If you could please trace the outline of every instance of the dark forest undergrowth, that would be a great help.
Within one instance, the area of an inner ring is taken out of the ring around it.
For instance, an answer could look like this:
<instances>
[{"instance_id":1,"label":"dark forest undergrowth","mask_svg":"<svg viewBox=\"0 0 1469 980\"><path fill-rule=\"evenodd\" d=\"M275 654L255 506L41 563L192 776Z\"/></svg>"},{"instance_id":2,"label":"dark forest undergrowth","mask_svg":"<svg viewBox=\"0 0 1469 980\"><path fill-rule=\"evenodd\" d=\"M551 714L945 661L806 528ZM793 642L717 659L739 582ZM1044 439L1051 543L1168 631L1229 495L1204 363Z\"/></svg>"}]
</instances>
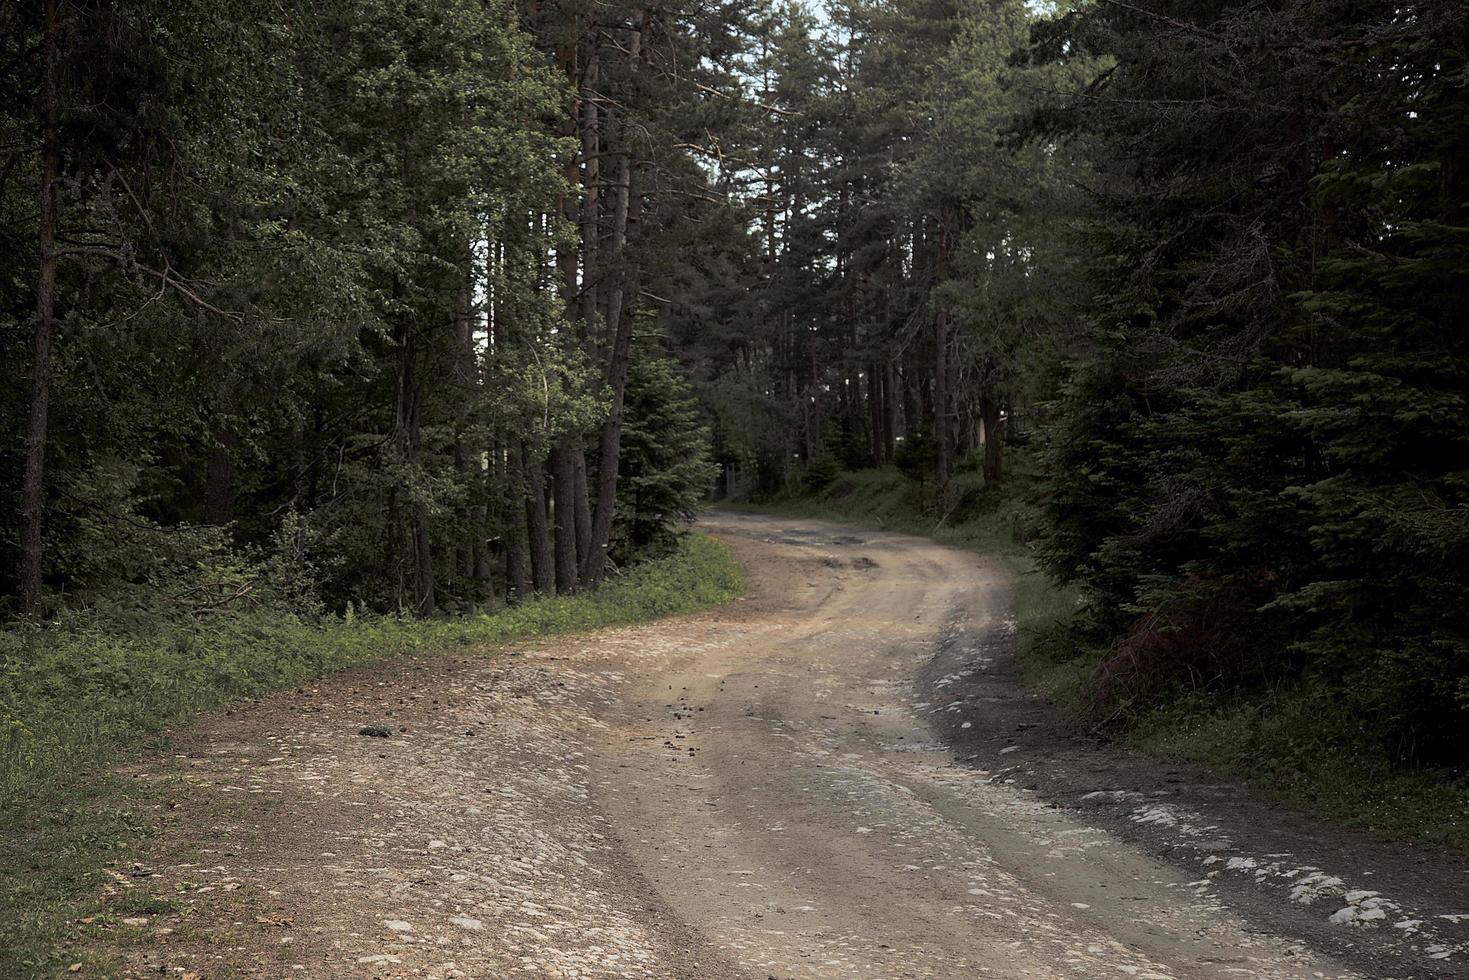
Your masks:
<instances>
[{"instance_id":1,"label":"dark forest undergrowth","mask_svg":"<svg viewBox=\"0 0 1469 980\"><path fill-rule=\"evenodd\" d=\"M534 600L491 614L432 620L389 617L324 616L313 622L278 609L257 609L199 619L189 616L128 625L78 615L40 630L11 629L0 634L0 825L0 977L47 976L65 972L64 939L79 920L142 914L156 909L91 906L89 896L108 869L126 875L131 847L148 826L137 816L162 789L119 778L110 771L145 739L154 752L167 743L168 730L205 710L302 683L308 679L414 652L496 652L503 644L532 637L577 632L696 611L731 600L743 592L743 573L726 548L706 535L684 535L672 555L635 566L594 592Z\"/></svg>"},{"instance_id":2,"label":"dark forest undergrowth","mask_svg":"<svg viewBox=\"0 0 1469 980\"><path fill-rule=\"evenodd\" d=\"M1339 686L1322 676L1286 676L1267 686L1232 687L1202 682L1177 686L1151 699L1111 704L1102 715L1094 708L1098 666L1108 651L1085 634L1078 591L1053 584L1039 567L1030 543L1037 518L1026 501L1032 483L1022 458L1011 482L1001 489L986 488L977 471L957 472L942 498L893 467L842 472L823 487L739 507L780 514L838 521L922 536L1001 559L1014 572L1013 613L1021 639L1017 649L1028 678L1083 730L1159 757L1199 763L1244 780L1264 796L1293 803L1337 822L1373 830L1393 838L1469 851L1469 774L1462 770L1406 765L1396 761L1395 746L1384 743L1372 719L1344 708Z\"/></svg>"}]
</instances>

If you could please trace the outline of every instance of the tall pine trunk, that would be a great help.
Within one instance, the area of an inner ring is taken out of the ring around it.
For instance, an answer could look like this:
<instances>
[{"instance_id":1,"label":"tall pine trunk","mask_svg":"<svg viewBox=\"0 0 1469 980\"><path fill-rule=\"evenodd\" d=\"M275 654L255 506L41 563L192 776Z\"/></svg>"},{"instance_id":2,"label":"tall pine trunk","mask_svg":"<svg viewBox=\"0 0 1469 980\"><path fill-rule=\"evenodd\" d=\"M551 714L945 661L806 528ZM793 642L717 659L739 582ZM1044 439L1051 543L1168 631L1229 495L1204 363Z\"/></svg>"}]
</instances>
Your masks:
<instances>
[{"instance_id":1,"label":"tall pine trunk","mask_svg":"<svg viewBox=\"0 0 1469 980\"><path fill-rule=\"evenodd\" d=\"M517 601L522 600L532 592L533 585L526 557L526 521L522 515L516 513L525 498L522 455L519 441L510 437L504 455L503 484L501 523L503 532L506 590Z\"/></svg>"},{"instance_id":2,"label":"tall pine trunk","mask_svg":"<svg viewBox=\"0 0 1469 980\"><path fill-rule=\"evenodd\" d=\"M37 318L33 341L32 385L27 434L21 510L21 576L22 608L27 616L37 613L42 592L44 483L44 467L48 437L50 355L54 327L56 286L59 257L55 248L59 215L58 183L61 163L59 123L61 95L59 0L44 0L43 54L45 63L44 123L38 242L40 256L36 292Z\"/></svg>"},{"instance_id":3,"label":"tall pine trunk","mask_svg":"<svg viewBox=\"0 0 1469 980\"><path fill-rule=\"evenodd\" d=\"M638 265L626 259L630 227L636 229L640 220L642 198L635 188L636 170L628 132L617 133L620 143L615 205L612 218L612 266L619 278L612 288L607 307L609 413L599 440L596 505L592 515L590 539L580 568L582 583L596 586L604 576L614 515L626 387L632 335L640 289ZM649 17L647 9L635 10L637 26L630 31L626 51L632 72L637 73L646 57L642 47Z\"/></svg>"},{"instance_id":4,"label":"tall pine trunk","mask_svg":"<svg viewBox=\"0 0 1469 980\"><path fill-rule=\"evenodd\" d=\"M592 526L585 448L579 441L573 454L574 475L574 496L575 510L574 517L577 546L577 566L579 571L584 565L591 550Z\"/></svg>"},{"instance_id":5,"label":"tall pine trunk","mask_svg":"<svg viewBox=\"0 0 1469 980\"><path fill-rule=\"evenodd\" d=\"M882 431L883 377L876 362L867 365L867 388L869 439L869 450L873 466L882 466L883 435Z\"/></svg>"},{"instance_id":6,"label":"tall pine trunk","mask_svg":"<svg viewBox=\"0 0 1469 980\"><path fill-rule=\"evenodd\" d=\"M548 468L551 476L553 490L554 558L556 591L560 594L571 594L577 591L579 574L576 534L575 469L572 448L564 443L572 437L565 437L563 444L551 448Z\"/></svg>"},{"instance_id":7,"label":"tall pine trunk","mask_svg":"<svg viewBox=\"0 0 1469 980\"><path fill-rule=\"evenodd\" d=\"M417 350L409 327L401 322L395 332L397 344L397 396L395 434L397 462L408 471L412 471L419 462L419 386L416 379ZM414 613L424 615L433 612L436 604L435 581L428 508L421 500L410 500L409 505L401 510L403 553L399 560L407 563L411 576Z\"/></svg>"},{"instance_id":8,"label":"tall pine trunk","mask_svg":"<svg viewBox=\"0 0 1469 980\"><path fill-rule=\"evenodd\" d=\"M608 416L603 426L599 444L597 493L588 550L581 568L583 584L594 585L600 582L605 572L606 556L614 514L626 384L636 300L637 274L635 268L623 268L619 282L612 288L607 309L607 328L610 339L607 374L610 399ZM619 156L615 209L613 217L612 244L615 260L625 260L628 225L637 201L632 189L633 171L630 152L625 150Z\"/></svg>"},{"instance_id":9,"label":"tall pine trunk","mask_svg":"<svg viewBox=\"0 0 1469 980\"><path fill-rule=\"evenodd\" d=\"M581 82L580 135L583 166L582 178L584 186L580 217L580 244L582 264L581 299L581 327L584 342L589 338L597 316L597 299L598 251L600 247L600 228L601 186L599 114L595 90L599 76L599 56L596 30L588 32Z\"/></svg>"},{"instance_id":10,"label":"tall pine trunk","mask_svg":"<svg viewBox=\"0 0 1469 980\"><path fill-rule=\"evenodd\" d=\"M579 562L576 513L578 507L575 456L581 452L580 433L569 431L559 436L550 451L548 470L552 481L553 505L555 582L558 594L575 594L579 585ZM560 296L567 322L574 323L579 319L578 284L578 249L568 243L557 246L556 262ZM576 69L577 44L574 15L568 10L564 12L563 37L556 47L556 61L573 91L581 98ZM556 211L570 225L579 228L577 198L569 189L575 187L579 174L578 151L570 154L563 164L562 174L568 189L557 193ZM580 112L576 102L561 124L559 135L570 138L578 134ZM578 337L563 334L560 341L569 351L579 345ZM588 330L583 322L577 332L584 338Z\"/></svg>"},{"instance_id":11,"label":"tall pine trunk","mask_svg":"<svg viewBox=\"0 0 1469 980\"><path fill-rule=\"evenodd\" d=\"M1003 456L1003 426L999 400L986 396L981 399L981 415L985 439L984 450L983 477L986 484L999 483L1004 479Z\"/></svg>"},{"instance_id":12,"label":"tall pine trunk","mask_svg":"<svg viewBox=\"0 0 1469 980\"><path fill-rule=\"evenodd\" d=\"M897 374L891 357L887 357L883 366L884 381L882 389L883 401L882 425L883 431L883 462L888 465L894 461L895 446L898 424Z\"/></svg>"},{"instance_id":13,"label":"tall pine trunk","mask_svg":"<svg viewBox=\"0 0 1469 980\"><path fill-rule=\"evenodd\" d=\"M581 147L583 192L579 217L581 267L579 332L582 344L590 350L598 311L598 285L601 218L600 124L596 90L600 71L599 34L595 26L586 33L579 89L580 95L578 122ZM584 439L578 438L572 454L574 518L578 579L585 580L585 569L592 550L592 520Z\"/></svg>"},{"instance_id":14,"label":"tall pine trunk","mask_svg":"<svg viewBox=\"0 0 1469 980\"><path fill-rule=\"evenodd\" d=\"M522 460L521 477L523 484L526 530L528 539L533 587L538 592L549 594L555 591L555 572L545 497L544 466L527 448L523 440L519 449Z\"/></svg>"},{"instance_id":15,"label":"tall pine trunk","mask_svg":"<svg viewBox=\"0 0 1469 980\"><path fill-rule=\"evenodd\" d=\"M948 371L948 314L942 307L936 312L934 331L933 409L935 453L935 474L937 486L941 489L947 484L950 473L950 449ZM946 274L946 243L943 229L940 225L938 236L935 284L941 284Z\"/></svg>"},{"instance_id":16,"label":"tall pine trunk","mask_svg":"<svg viewBox=\"0 0 1469 980\"><path fill-rule=\"evenodd\" d=\"M472 428L473 414L480 400L482 386L479 361L475 344L475 308L472 287L467 284L456 296L455 339L456 380L459 384L462 400L456 423L454 442L455 465L466 495L461 508L462 537L459 548L461 567L469 598L476 603L493 595L487 548L484 464L473 440L469 438Z\"/></svg>"}]
</instances>

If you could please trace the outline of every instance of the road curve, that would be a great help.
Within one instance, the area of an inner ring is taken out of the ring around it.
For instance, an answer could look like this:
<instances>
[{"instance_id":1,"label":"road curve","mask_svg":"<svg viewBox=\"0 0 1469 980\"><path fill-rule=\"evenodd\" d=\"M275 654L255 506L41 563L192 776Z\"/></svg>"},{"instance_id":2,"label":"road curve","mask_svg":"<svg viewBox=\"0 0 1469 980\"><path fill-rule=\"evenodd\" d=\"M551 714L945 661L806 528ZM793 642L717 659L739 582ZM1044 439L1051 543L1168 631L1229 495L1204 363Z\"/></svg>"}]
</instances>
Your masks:
<instances>
[{"instance_id":1,"label":"road curve","mask_svg":"<svg viewBox=\"0 0 1469 980\"><path fill-rule=\"evenodd\" d=\"M131 774L161 787L154 852L106 887L109 892L157 891L182 910L125 918L98 941L131 975L399 977L656 977L689 980L1068 978L1346 978L1360 975L1295 940L1243 920L1176 870L993 772L966 764L938 739L919 679L941 647L983 667L987 646L1007 639L1008 577L996 564L918 539L806 521L717 513L703 527L727 541L748 570L748 598L703 615L527 645L497 656L411 658L345 674L200 722L169 752L137 762ZM364 723L385 721L396 730L387 740L356 735Z\"/></svg>"},{"instance_id":2,"label":"road curve","mask_svg":"<svg viewBox=\"0 0 1469 980\"><path fill-rule=\"evenodd\" d=\"M1190 890L1182 875L982 771L963 766L934 739L915 680L944 636L984 640L1007 629L1007 576L991 562L913 538L756 516L718 514L705 527L730 541L752 570L752 612L688 649L661 643L627 656L637 667L605 716L611 727L595 765L597 796L638 866L667 904L748 976L845 978L1102 977L1352 977L1297 943L1256 930Z\"/></svg>"}]
</instances>

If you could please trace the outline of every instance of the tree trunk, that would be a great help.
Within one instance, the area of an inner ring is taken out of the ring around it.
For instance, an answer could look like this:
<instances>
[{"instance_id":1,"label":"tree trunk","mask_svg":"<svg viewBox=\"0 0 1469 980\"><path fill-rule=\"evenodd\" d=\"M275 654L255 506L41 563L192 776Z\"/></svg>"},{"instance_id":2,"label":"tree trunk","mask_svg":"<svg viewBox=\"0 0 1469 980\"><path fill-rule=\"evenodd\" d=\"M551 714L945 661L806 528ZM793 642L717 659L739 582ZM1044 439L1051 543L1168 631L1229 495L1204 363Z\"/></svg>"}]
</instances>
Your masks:
<instances>
[{"instance_id":1,"label":"tree trunk","mask_svg":"<svg viewBox=\"0 0 1469 980\"><path fill-rule=\"evenodd\" d=\"M597 260L600 241L600 153L599 116L595 91L599 74L599 54L597 44L597 32L588 31L581 81L580 131L584 193L580 217L580 228L582 267L581 296L581 327L584 343L588 342L597 314ZM585 483L584 460L581 477Z\"/></svg>"},{"instance_id":2,"label":"tree trunk","mask_svg":"<svg viewBox=\"0 0 1469 980\"><path fill-rule=\"evenodd\" d=\"M578 251L570 242L558 245L555 259L561 297L568 321L576 319ZM576 66L575 20L569 5L563 12L562 39L555 45L555 59L571 90L579 94ZM578 205L574 191L579 175L578 152L572 151L562 163L562 176L567 189L556 192L555 212L571 226L578 226ZM576 137L578 128L578 108L574 100L570 110L558 126L558 135L564 138Z\"/></svg>"},{"instance_id":3,"label":"tree trunk","mask_svg":"<svg viewBox=\"0 0 1469 980\"><path fill-rule=\"evenodd\" d=\"M881 466L883 461L882 396L883 378L876 363L869 363L867 370L868 383L867 387L868 405L869 448L873 466Z\"/></svg>"},{"instance_id":4,"label":"tree trunk","mask_svg":"<svg viewBox=\"0 0 1469 980\"><path fill-rule=\"evenodd\" d=\"M894 461L896 435L898 426L898 415L897 376L893 361L890 357L885 359L883 370L884 376L883 391L883 462L888 465Z\"/></svg>"},{"instance_id":5,"label":"tree trunk","mask_svg":"<svg viewBox=\"0 0 1469 980\"><path fill-rule=\"evenodd\" d=\"M999 401L987 396L981 399L981 414L985 440L983 472L984 480L987 485L1002 482L1004 478L1003 461L1003 424Z\"/></svg>"},{"instance_id":6,"label":"tree trunk","mask_svg":"<svg viewBox=\"0 0 1469 980\"><path fill-rule=\"evenodd\" d=\"M470 507L470 525L469 532L472 536L471 569L475 604L494 598L494 586L488 532L488 511L483 502L484 490L483 479L475 484L479 499Z\"/></svg>"},{"instance_id":7,"label":"tree trunk","mask_svg":"<svg viewBox=\"0 0 1469 980\"><path fill-rule=\"evenodd\" d=\"M967 459L975 450L977 443L977 425L973 414L972 407L966 404L963 408L956 411L955 416L956 441L959 459Z\"/></svg>"},{"instance_id":8,"label":"tree trunk","mask_svg":"<svg viewBox=\"0 0 1469 980\"><path fill-rule=\"evenodd\" d=\"M934 341L935 345L933 394L933 409L935 452L935 475L937 484L942 488L949 480L948 400L947 379L947 349L948 335L946 314L940 310L935 317Z\"/></svg>"},{"instance_id":9,"label":"tree trunk","mask_svg":"<svg viewBox=\"0 0 1469 980\"><path fill-rule=\"evenodd\" d=\"M413 542L415 566L416 612L420 615L428 615L436 610L435 575L431 546L431 530L429 510L426 504L418 502L413 507Z\"/></svg>"},{"instance_id":10,"label":"tree trunk","mask_svg":"<svg viewBox=\"0 0 1469 980\"><path fill-rule=\"evenodd\" d=\"M395 449L399 465L410 471L417 466L419 442L419 387L416 380L417 352L409 325L401 322L394 331L397 345L397 394L395 428ZM399 561L406 561L412 573L413 610L420 615L431 613L435 607L435 584L428 509L421 501L410 500L399 516L404 525L401 537L404 552Z\"/></svg>"},{"instance_id":11,"label":"tree trunk","mask_svg":"<svg viewBox=\"0 0 1469 980\"><path fill-rule=\"evenodd\" d=\"M551 447L548 464L553 496L554 554L556 591L560 594L576 593L579 582L579 573L576 510L575 454L581 451L578 433L567 432ZM568 242L557 247L556 263L560 297L568 324L579 320L578 281L578 249ZM579 100L582 94L576 70L577 43L574 16L569 7L564 10L563 36L555 48L556 63ZM557 194L556 208L562 219L570 225L579 227L577 200L573 192L564 191ZM575 102L561 123L559 134L564 137L577 136L581 107ZM562 176L568 188L575 188L579 174L578 153L573 151L563 163ZM568 350L576 349L577 341L563 333L560 339ZM578 332L583 340L588 333L586 324L582 323Z\"/></svg>"},{"instance_id":12,"label":"tree trunk","mask_svg":"<svg viewBox=\"0 0 1469 980\"><path fill-rule=\"evenodd\" d=\"M636 298L637 271L630 269L624 273L624 280L612 288L607 311L607 327L610 337L607 378L610 396L609 414L603 426L599 446L597 495L588 550L581 569L583 584L597 585L603 577L615 503L626 382ZM620 154L613 226L613 250L620 257L625 251L628 225L632 208L632 167L629 152Z\"/></svg>"},{"instance_id":13,"label":"tree trunk","mask_svg":"<svg viewBox=\"0 0 1469 980\"><path fill-rule=\"evenodd\" d=\"M534 590L550 595L555 589L555 573L545 500L543 465L530 454L522 441L521 449L526 525Z\"/></svg>"},{"instance_id":14,"label":"tree trunk","mask_svg":"<svg viewBox=\"0 0 1469 980\"><path fill-rule=\"evenodd\" d=\"M591 550L592 524L585 450L583 445L578 441L573 457L574 473L574 492L575 512L574 516L577 547L577 566L579 570L583 567Z\"/></svg>"},{"instance_id":15,"label":"tree trunk","mask_svg":"<svg viewBox=\"0 0 1469 980\"><path fill-rule=\"evenodd\" d=\"M37 318L33 341L32 387L28 423L21 512L21 586L23 611L28 617L37 614L42 591L44 482L44 465L48 438L49 394L49 366L54 325L58 257L55 244L59 214L58 184L61 160L59 125L61 86L59 0L44 0L44 27L43 48L45 63L44 125L38 242L40 257L37 282Z\"/></svg>"},{"instance_id":16,"label":"tree trunk","mask_svg":"<svg viewBox=\"0 0 1469 980\"><path fill-rule=\"evenodd\" d=\"M950 473L950 456L951 450L949 412L948 345L948 312L941 308L936 312L935 321L934 388L933 392L934 434L936 450L936 483L941 488L947 484ZM941 285L946 277L947 247L946 230L940 221L938 225L935 285Z\"/></svg>"},{"instance_id":17,"label":"tree trunk","mask_svg":"<svg viewBox=\"0 0 1469 980\"><path fill-rule=\"evenodd\" d=\"M553 511L556 591L560 594L576 593L578 586L578 560L576 535L575 470L572 450L566 446L552 447L548 468L552 477L554 507Z\"/></svg>"},{"instance_id":18,"label":"tree trunk","mask_svg":"<svg viewBox=\"0 0 1469 980\"><path fill-rule=\"evenodd\" d=\"M523 464L520 444L512 438L505 453L503 498L506 505L503 509L501 523L504 535L504 547L506 588L516 601L523 600L532 590L532 584L526 560L526 521L514 514L526 496L523 478Z\"/></svg>"},{"instance_id":19,"label":"tree trunk","mask_svg":"<svg viewBox=\"0 0 1469 980\"><path fill-rule=\"evenodd\" d=\"M525 497L521 443L512 433L502 430L497 433L489 477L494 479L493 494L486 497L487 502L495 505L495 524L501 539L504 579L507 602L519 603L531 592L531 584L526 559L526 522L522 505ZM509 347L509 313L500 290L495 288L487 300L489 354L485 363L490 384L497 387L506 383L498 361ZM508 277L509 247L504 241L490 243L488 261L500 279Z\"/></svg>"},{"instance_id":20,"label":"tree trunk","mask_svg":"<svg viewBox=\"0 0 1469 980\"><path fill-rule=\"evenodd\" d=\"M459 546L461 570L469 599L475 603L493 595L487 548L484 462L469 436L474 411L480 400L482 388L481 370L475 342L475 304L472 284L468 284L456 295L455 340L455 371L461 394L461 405L455 421L454 450L455 464L465 495L461 508L463 535Z\"/></svg>"},{"instance_id":21,"label":"tree trunk","mask_svg":"<svg viewBox=\"0 0 1469 980\"><path fill-rule=\"evenodd\" d=\"M612 266L619 278L611 290L607 309L609 413L602 429L599 447L596 507L592 514L591 535L581 568L582 584L598 585L604 576L614 514L626 383L632 335L640 289L640 274L636 263L625 261L631 229L639 227L642 197L634 188L636 173L627 131L619 131L614 137L620 145L615 204L612 217ZM646 58L642 45L650 17L648 9L634 10L636 26L628 32L626 51L632 73L637 74Z\"/></svg>"}]
</instances>

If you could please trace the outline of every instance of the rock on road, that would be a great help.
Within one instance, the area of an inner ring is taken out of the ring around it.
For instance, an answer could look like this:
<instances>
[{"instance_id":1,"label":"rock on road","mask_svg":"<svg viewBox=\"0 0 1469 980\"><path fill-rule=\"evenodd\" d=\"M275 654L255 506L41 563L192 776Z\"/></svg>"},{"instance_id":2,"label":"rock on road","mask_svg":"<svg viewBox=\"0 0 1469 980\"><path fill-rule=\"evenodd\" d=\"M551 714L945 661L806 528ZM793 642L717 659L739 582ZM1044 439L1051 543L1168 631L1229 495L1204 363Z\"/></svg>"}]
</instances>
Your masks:
<instances>
[{"instance_id":1,"label":"rock on road","mask_svg":"<svg viewBox=\"0 0 1469 980\"><path fill-rule=\"evenodd\" d=\"M113 887L182 896L193 912L134 917L131 941L112 943L132 973L332 977L944 978L1341 978L1373 975L1242 912L1183 870L1005 778L1005 757L966 761L940 739L922 679L941 645L971 660L1007 636L1008 577L994 564L917 539L772 517L717 514L704 523L729 543L749 571L748 599L698 616L521 645L504 656L413 659L348 673L198 724L170 758L139 762L135 776L190 789L162 811L160 842L143 875L119 874ZM389 739L358 738L358 726L381 721L397 729Z\"/></svg>"}]
</instances>

